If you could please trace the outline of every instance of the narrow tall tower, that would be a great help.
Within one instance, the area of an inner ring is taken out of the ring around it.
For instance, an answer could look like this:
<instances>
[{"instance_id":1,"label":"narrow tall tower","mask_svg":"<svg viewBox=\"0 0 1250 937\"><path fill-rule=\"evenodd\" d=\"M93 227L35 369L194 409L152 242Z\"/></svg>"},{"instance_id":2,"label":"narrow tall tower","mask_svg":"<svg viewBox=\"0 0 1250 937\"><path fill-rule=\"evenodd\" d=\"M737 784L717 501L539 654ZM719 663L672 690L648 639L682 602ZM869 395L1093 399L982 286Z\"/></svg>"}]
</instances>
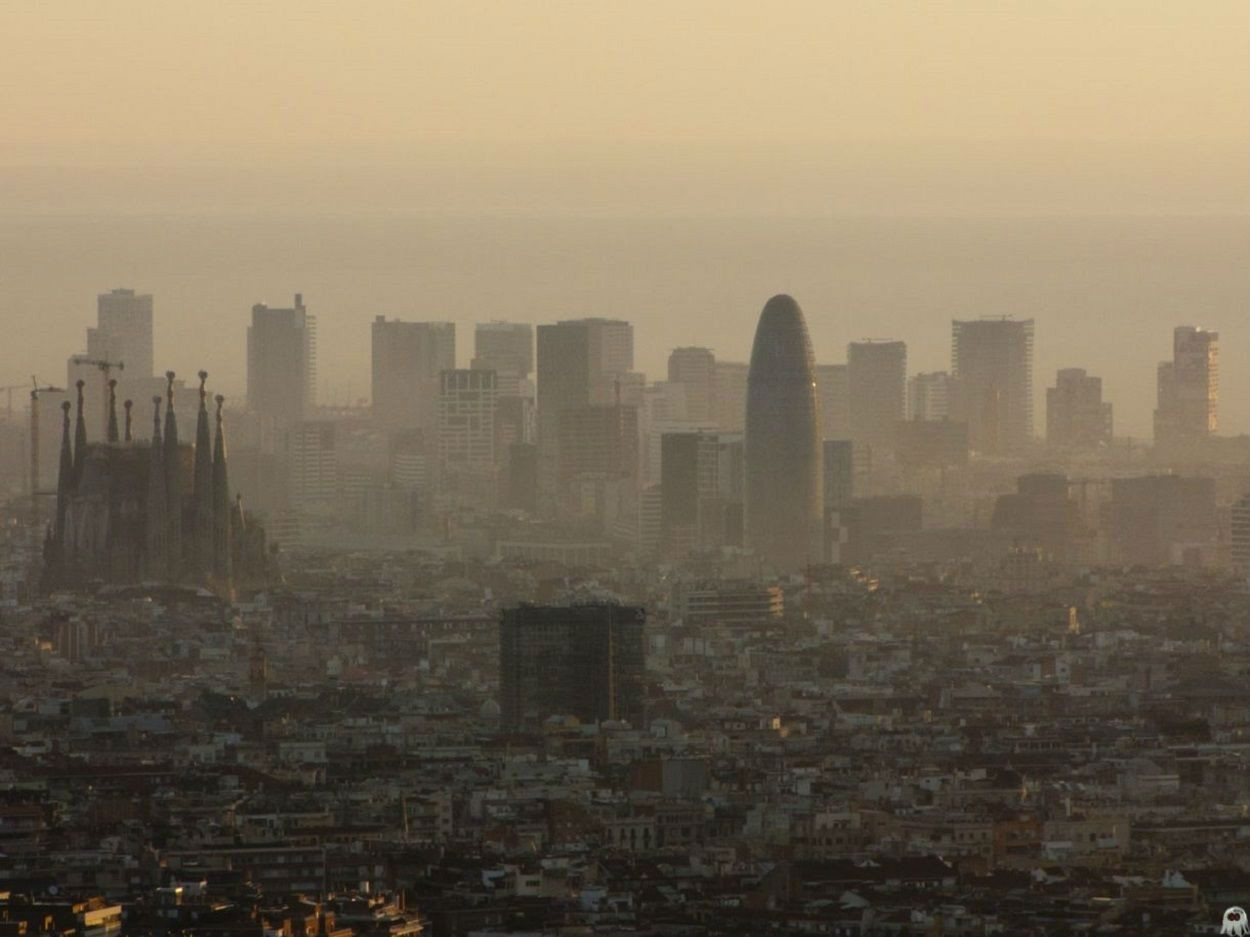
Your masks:
<instances>
[{"instance_id":1,"label":"narrow tall tower","mask_svg":"<svg viewBox=\"0 0 1250 937\"><path fill-rule=\"evenodd\" d=\"M215 397L216 407L216 428L212 470L213 522L213 573L220 582L227 582L231 575L231 510L222 412L224 397L219 394Z\"/></svg>"},{"instance_id":2,"label":"narrow tall tower","mask_svg":"<svg viewBox=\"0 0 1250 937\"><path fill-rule=\"evenodd\" d=\"M116 393L117 379L109 379L108 384L108 416L106 430L106 438L109 443L117 443L119 439L119 429L116 408Z\"/></svg>"},{"instance_id":3,"label":"narrow tall tower","mask_svg":"<svg viewBox=\"0 0 1250 937\"><path fill-rule=\"evenodd\" d=\"M165 577L168 566L167 531L168 527L166 500L164 455L161 431L161 396L157 395L152 398L154 408L152 435L148 457L145 529L145 560L143 565L145 578L160 580Z\"/></svg>"},{"instance_id":4,"label":"narrow tall tower","mask_svg":"<svg viewBox=\"0 0 1250 937\"><path fill-rule=\"evenodd\" d=\"M174 371L166 371L167 395L163 447L163 461L166 507L166 540L168 575L176 579L182 572L182 499L178 433L174 405Z\"/></svg>"},{"instance_id":5,"label":"narrow tall tower","mask_svg":"<svg viewBox=\"0 0 1250 937\"><path fill-rule=\"evenodd\" d=\"M820 454L814 356L803 314L797 303L785 294L771 298L762 311L755 336L748 375L745 445L746 519L747 541L763 559L781 570L794 570L820 558L819 539L821 511Z\"/></svg>"},{"instance_id":6,"label":"narrow tall tower","mask_svg":"<svg viewBox=\"0 0 1250 937\"><path fill-rule=\"evenodd\" d=\"M76 383L77 396L76 405L76 416L73 461L73 478L76 485L81 476L86 457L87 435L84 414L84 390L85 382L80 379Z\"/></svg>"},{"instance_id":7,"label":"narrow tall tower","mask_svg":"<svg viewBox=\"0 0 1250 937\"><path fill-rule=\"evenodd\" d=\"M70 414L71 404L64 400L61 405L63 417L62 422L62 436L57 488L56 525L54 532L54 545L59 554L63 551L66 538L66 516L70 492L74 486L75 467L71 448L70 425Z\"/></svg>"},{"instance_id":8,"label":"narrow tall tower","mask_svg":"<svg viewBox=\"0 0 1250 937\"><path fill-rule=\"evenodd\" d=\"M214 507L213 490L213 460L205 384L208 374L202 370L197 373L200 379L196 437L194 458L193 489L194 524L192 546L192 567L196 578L208 578L213 570Z\"/></svg>"}]
</instances>

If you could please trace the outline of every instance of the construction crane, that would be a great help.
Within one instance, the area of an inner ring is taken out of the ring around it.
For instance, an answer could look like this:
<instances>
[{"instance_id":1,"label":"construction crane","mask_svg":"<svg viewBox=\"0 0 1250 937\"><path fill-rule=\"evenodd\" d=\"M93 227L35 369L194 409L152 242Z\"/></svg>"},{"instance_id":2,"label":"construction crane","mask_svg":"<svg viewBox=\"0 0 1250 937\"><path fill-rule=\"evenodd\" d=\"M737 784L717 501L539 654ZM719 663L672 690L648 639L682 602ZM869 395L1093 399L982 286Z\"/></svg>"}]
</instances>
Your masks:
<instances>
[{"instance_id":1,"label":"construction crane","mask_svg":"<svg viewBox=\"0 0 1250 937\"><path fill-rule=\"evenodd\" d=\"M24 388L26 384L16 384L0 387L0 390L7 392L7 416L12 417L13 413L13 391Z\"/></svg>"},{"instance_id":2,"label":"construction crane","mask_svg":"<svg viewBox=\"0 0 1250 937\"><path fill-rule=\"evenodd\" d=\"M39 409L37 404L39 393L44 392L64 392L64 388L57 387L52 385L40 385L36 377L32 374L32 388L30 392L30 470L29 489L32 500L32 510L37 510L37 497L43 492L39 492Z\"/></svg>"},{"instance_id":3,"label":"construction crane","mask_svg":"<svg viewBox=\"0 0 1250 937\"><path fill-rule=\"evenodd\" d=\"M83 355L75 355L70 358L72 364L81 365L94 365L103 373L103 421L102 426L108 426L110 391L110 374L112 369L124 370L124 362L93 358Z\"/></svg>"}]
</instances>

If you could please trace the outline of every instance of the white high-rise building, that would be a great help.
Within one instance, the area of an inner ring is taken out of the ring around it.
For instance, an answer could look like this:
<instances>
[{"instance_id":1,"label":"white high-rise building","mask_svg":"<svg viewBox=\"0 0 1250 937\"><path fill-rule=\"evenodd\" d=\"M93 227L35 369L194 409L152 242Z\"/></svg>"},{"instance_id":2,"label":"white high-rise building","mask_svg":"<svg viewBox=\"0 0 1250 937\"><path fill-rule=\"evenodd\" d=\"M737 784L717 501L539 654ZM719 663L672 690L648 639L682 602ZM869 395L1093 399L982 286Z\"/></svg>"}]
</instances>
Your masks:
<instances>
[{"instance_id":1,"label":"white high-rise building","mask_svg":"<svg viewBox=\"0 0 1250 937\"><path fill-rule=\"evenodd\" d=\"M440 377L440 390L438 400L438 454L440 475L446 485L459 476L467 475L482 478L493 478L496 465L495 453L497 389L495 372L490 370L455 369L443 371Z\"/></svg>"},{"instance_id":2,"label":"white high-rise building","mask_svg":"<svg viewBox=\"0 0 1250 937\"><path fill-rule=\"evenodd\" d=\"M908 395L907 418L916 421L943 421L949 417L950 377L946 371L916 373L908 380Z\"/></svg>"}]
</instances>

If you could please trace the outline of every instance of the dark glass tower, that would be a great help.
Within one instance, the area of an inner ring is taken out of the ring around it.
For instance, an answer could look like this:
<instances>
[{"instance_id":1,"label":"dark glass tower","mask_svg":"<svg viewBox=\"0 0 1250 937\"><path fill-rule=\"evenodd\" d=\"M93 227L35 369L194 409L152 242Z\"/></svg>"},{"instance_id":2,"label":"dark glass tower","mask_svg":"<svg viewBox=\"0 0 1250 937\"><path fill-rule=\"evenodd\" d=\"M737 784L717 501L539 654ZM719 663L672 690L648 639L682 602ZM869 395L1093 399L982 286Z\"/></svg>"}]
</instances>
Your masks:
<instances>
[{"instance_id":1,"label":"dark glass tower","mask_svg":"<svg viewBox=\"0 0 1250 937\"><path fill-rule=\"evenodd\" d=\"M785 294L771 298L762 311L755 336L748 378L745 443L746 517L747 541L765 561L780 570L795 570L820 559L821 473L814 357L803 314L797 303Z\"/></svg>"}]
</instances>

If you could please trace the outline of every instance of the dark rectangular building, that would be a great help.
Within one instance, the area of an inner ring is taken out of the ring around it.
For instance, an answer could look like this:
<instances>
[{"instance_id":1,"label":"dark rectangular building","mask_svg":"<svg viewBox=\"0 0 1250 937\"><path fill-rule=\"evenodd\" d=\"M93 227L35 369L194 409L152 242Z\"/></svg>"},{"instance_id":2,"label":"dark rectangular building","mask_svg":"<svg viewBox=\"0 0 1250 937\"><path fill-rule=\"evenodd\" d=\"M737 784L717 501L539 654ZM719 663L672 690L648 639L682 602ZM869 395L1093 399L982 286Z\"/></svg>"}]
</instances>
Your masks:
<instances>
[{"instance_id":1,"label":"dark rectangular building","mask_svg":"<svg viewBox=\"0 0 1250 937\"><path fill-rule=\"evenodd\" d=\"M525 606L504 610L500 628L500 697L502 724L508 731L533 730L552 715L572 715L585 724L610 720L625 720L638 727L643 724L645 610L641 607L601 604L570 606Z\"/></svg>"}]
</instances>

